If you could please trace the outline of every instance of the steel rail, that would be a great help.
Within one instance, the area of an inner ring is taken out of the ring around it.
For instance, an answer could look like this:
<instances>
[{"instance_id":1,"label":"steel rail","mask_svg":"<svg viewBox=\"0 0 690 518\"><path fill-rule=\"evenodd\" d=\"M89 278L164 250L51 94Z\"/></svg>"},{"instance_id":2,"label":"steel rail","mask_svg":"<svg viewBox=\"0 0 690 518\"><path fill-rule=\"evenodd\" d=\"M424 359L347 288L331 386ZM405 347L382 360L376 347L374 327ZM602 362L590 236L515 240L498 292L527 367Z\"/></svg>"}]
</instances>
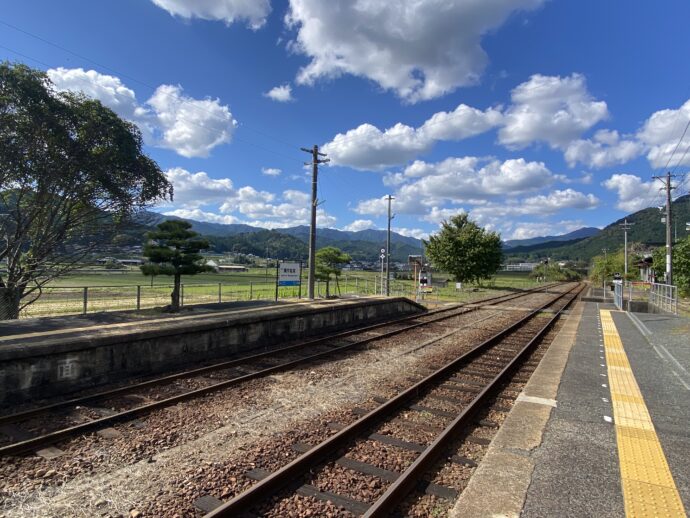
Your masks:
<instances>
[{"instance_id":1,"label":"steel rail","mask_svg":"<svg viewBox=\"0 0 690 518\"><path fill-rule=\"evenodd\" d=\"M341 332L285 347L271 348L264 346L263 352L226 361L149 380L58 402L11 414L0 415L0 425L15 422L48 412L101 399L105 399L145 388L152 387L214 371L227 369L247 362L259 360L272 356L276 353L282 353L297 350L333 340L420 318L461 309L469 309L465 313L478 309L476 305L480 307L511 300L537 292L544 288L540 287L515 294L510 294L484 299L471 304L460 304L449 307L432 310L422 314L411 315Z\"/></svg>"},{"instance_id":2,"label":"steel rail","mask_svg":"<svg viewBox=\"0 0 690 518\"><path fill-rule=\"evenodd\" d=\"M324 351L286 362L190 391L99 418L0 447L0 456L15 455L31 451L69 437L121 421L131 419L174 404L198 397L305 363L328 356L378 340L385 339L416 328L472 312L482 307L466 308L462 306L456 306L447 310L462 309L469 309L458 314L444 315L435 319L416 323L408 326L339 346ZM0 422L16 421L48 411L119 394L150 386L160 385L165 381L188 377L190 372L198 373L218 370L279 353L294 350L352 334L364 332L376 328L428 315L428 313L375 325L317 339L312 341L270 351L224 363L222 368L219 364L125 387L75 400L60 403L4 417ZM523 292L507 300L534 293L536 292ZM447 312L440 309L438 313Z\"/></svg>"},{"instance_id":3,"label":"steel rail","mask_svg":"<svg viewBox=\"0 0 690 518\"><path fill-rule=\"evenodd\" d=\"M580 283L576 288L561 294L486 340L379 406L351 424L345 427L332 436L260 481L250 488L204 516L204 518L212 518L238 516L252 507L270 498L277 492L300 477L311 468L325 461L344 445L362 434L413 398L418 396L422 391L434 385L453 372L459 367L498 342L511 332L518 329L544 309L581 287Z\"/></svg>"},{"instance_id":4,"label":"steel rail","mask_svg":"<svg viewBox=\"0 0 690 518\"><path fill-rule=\"evenodd\" d=\"M480 392L444 430L434 440L415 460L387 489L382 496L377 499L363 516L367 518L377 518L389 516L399 504L402 499L413 489L423 474L430 469L450 443L457 437L457 431L467 426L476 414L480 411L482 406L497 390L500 385L509 378L513 371L517 369L525 356L533 349L539 340L549 331L561 314L576 297L582 289L579 285L579 290L563 307L556 311L549 320L515 356Z\"/></svg>"}]
</instances>

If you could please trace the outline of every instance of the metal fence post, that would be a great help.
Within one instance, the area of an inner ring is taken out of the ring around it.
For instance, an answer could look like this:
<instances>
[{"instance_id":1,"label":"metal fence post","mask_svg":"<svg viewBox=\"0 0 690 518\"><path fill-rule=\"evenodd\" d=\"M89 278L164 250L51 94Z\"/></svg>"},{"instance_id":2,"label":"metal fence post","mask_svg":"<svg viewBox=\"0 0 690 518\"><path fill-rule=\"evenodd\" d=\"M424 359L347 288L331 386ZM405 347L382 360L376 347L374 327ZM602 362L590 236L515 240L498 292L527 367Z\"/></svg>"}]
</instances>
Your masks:
<instances>
[{"instance_id":1,"label":"metal fence post","mask_svg":"<svg viewBox=\"0 0 690 518\"><path fill-rule=\"evenodd\" d=\"M136 294L136 309L138 312L141 308L141 285L137 285Z\"/></svg>"},{"instance_id":2,"label":"metal fence post","mask_svg":"<svg viewBox=\"0 0 690 518\"><path fill-rule=\"evenodd\" d=\"M83 314L86 314L88 309L88 287L84 287L83 290Z\"/></svg>"},{"instance_id":3,"label":"metal fence post","mask_svg":"<svg viewBox=\"0 0 690 518\"><path fill-rule=\"evenodd\" d=\"M218 285L218 303L221 303L222 301L222 283L219 282Z\"/></svg>"},{"instance_id":4,"label":"metal fence post","mask_svg":"<svg viewBox=\"0 0 690 518\"><path fill-rule=\"evenodd\" d=\"M184 304L184 285L185 284L181 283L180 288L181 293L180 294L180 306L182 307Z\"/></svg>"},{"instance_id":5,"label":"metal fence post","mask_svg":"<svg viewBox=\"0 0 690 518\"><path fill-rule=\"evenodd\" d=\"M253 297L253 283L254 282L250 281L249 286L249 300L251 301Z\"/></svg>"}]
</instances>

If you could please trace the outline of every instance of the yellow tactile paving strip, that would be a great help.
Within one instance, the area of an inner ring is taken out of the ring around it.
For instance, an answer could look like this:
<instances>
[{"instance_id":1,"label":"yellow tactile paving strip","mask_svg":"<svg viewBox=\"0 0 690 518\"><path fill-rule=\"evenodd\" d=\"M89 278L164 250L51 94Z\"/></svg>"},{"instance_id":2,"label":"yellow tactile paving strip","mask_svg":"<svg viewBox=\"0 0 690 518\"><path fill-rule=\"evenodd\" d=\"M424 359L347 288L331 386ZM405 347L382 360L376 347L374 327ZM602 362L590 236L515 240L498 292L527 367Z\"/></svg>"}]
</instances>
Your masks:
<instances>
[{"instance_id":1,"label":"yellow tactile paving strip","mask_svg":"<svg viewBox=\"0 0 690 518\"><path fill-rule=\"evenodd\" d=\"M600 316L604 340L605 352L617 440L622 485L626 516L635 518L658 517L686 517L683 505L645 403L632 371L610 311L601 309Z\"/></svg>"}]
</instances>

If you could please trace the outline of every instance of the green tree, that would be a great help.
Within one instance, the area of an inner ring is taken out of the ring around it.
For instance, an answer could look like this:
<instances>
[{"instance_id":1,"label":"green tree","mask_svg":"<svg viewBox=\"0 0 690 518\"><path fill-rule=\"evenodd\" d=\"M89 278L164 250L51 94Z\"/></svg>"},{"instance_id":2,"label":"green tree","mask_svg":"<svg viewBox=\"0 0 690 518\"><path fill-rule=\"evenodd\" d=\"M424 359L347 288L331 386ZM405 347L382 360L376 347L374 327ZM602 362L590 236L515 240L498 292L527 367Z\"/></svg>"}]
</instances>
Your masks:
<instances>
[{"instance_id":1,"label":"green tree","mask_svg":"<svg viewBox=\"0 0 690 518\"><path fill-rule=\"evenodd\" d=\"M674 281L683 295L690 295L690 237L676 243L674 247L673 266Z\"/></svg>"},{"instance_id":2,"label":"green tree","mask_svg":"<svg viewBox=\"0 0 690 518\"><path fill-rule=\"evenodd\" d=\"M171 295L171 303L170 310L174 312L179 311L180 305L180 287L182 275L191 275L212 270L203 263L203 258L199 252L210 247L208 241L200 237L198 233L190 230L192 226L189 222L178 220L170 220L157 224L157 231L152 231L147 234L148 241L144 247L143 254L150 261L140 267L144 275L168 275L174 277L174 286Z\"/></svg>"},{"instance_id":3,"label":"green tree","mask_svg":"<svg viewBox=\"0 0 690 518\"><path fill-rule=\"evenodd\" d=\"M677 242L673 245L673 281L683 295L690 295L690 236ZM653 250L653 268L658 279L663 279L665 274L666 266L666 251L665 247L659 247Z\"/></svg>"},{"instance_id":4,"label":"green tree","mask_svg":"<svg viewBox=\"0 0 690 518\"><path fill-rule=\"evenodd\" d=\"M608 281L612 281L614 273L619 273L622 275L624 271L624 251L620 249L620 251L603 254L593 257L592 267L590 271L590 279L594 282L601 286L605 279ZM631 262L632 257L629 257L629 262ZM634 275L634 270L632 272Z\"/></svg>"},{"instance_id":5,"label":"green tree","mask_svg":"<svg viewBox=\"0 0 690 518\"><path fill-rule=\"evenodd\" d=\"M73 269L98 246L109 241L131 216L152 203L172 196L172 188L156 163L143 154L141 134L136 126L123 120L99 102L79 94L55 91L46 74L23 65L1 62L0 67L0 241L0 260L6 261L6 273L0 276L0 319L18 319L20 311L39 297L43 286L54 278Z\"/></svg>"},{"instance_id":6,"label":"green tree","mask_svg":"<svg viewBox=\"0 0 690 518\"><path fill-rule=\"evenodd\" d=\"M467 213L450 217L450 221L443 221L440 232L430 236L429 240L425 242L426 252L434 267L452 275L456 282L465 282L478 281L490 278L500 267L502 260L502 247L499 233L484 230L468 218Z\"/></svg>"},{"instance_id":7,"label":"green tree","mask_svg":"<svg viewBox=\"0 0 690 518\"><path fill-rule=\"evenodd\" d=\"M561 267L556 262L549 262L549 264L540 263L530 274L530 278L544 278L547 282L566 281L575 281L581 279L581 275L577 272L569 268Z\"/></svg>"},{"instance_id":8,"label":"green tree","mask_svg":"<svg viewBox=\"0 0 690 518\"><path fill-rule=\"evenodd\" d=\"M316 252L315 271L315 275L317 279L326 282L326 295L330 296L329 286L331 275L335 276L337 286L339 291L338 279L342 271L342 265L349 263L352 260L349 254L343 252L338 248L329 246L320 249Z\"/></svg>"}]
</instances>

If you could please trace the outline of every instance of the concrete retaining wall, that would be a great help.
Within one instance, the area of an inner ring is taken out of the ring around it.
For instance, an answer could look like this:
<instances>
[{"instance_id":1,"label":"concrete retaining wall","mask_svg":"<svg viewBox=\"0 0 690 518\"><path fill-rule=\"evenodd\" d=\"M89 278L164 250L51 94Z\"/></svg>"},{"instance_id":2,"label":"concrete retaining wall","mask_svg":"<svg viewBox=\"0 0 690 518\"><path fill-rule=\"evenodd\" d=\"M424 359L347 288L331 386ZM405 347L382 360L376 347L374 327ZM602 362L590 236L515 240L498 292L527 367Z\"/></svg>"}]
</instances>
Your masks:
<instances>
[{"instance_id":1,"label":"concrete retaining wall","mask_svg":"<svg viewBox=\"0 0 690 518\"><path fill-rule=\"evenodd\" d=\"M276 309L268 308L246 315L235 317L226 313L222 320L169 324L142 332L132 332L97 338L81 337L63 341L51 339L38 343L0 347L0 407L39 398L64 394L133 377L177 370L204 361L226 358L255 349L267 348L292 340L340 330L344 330L394 317L423 312L423 307L405 298L343 301L326 307L309 307L299 306Z\"/></svg>"}]
</instances>

